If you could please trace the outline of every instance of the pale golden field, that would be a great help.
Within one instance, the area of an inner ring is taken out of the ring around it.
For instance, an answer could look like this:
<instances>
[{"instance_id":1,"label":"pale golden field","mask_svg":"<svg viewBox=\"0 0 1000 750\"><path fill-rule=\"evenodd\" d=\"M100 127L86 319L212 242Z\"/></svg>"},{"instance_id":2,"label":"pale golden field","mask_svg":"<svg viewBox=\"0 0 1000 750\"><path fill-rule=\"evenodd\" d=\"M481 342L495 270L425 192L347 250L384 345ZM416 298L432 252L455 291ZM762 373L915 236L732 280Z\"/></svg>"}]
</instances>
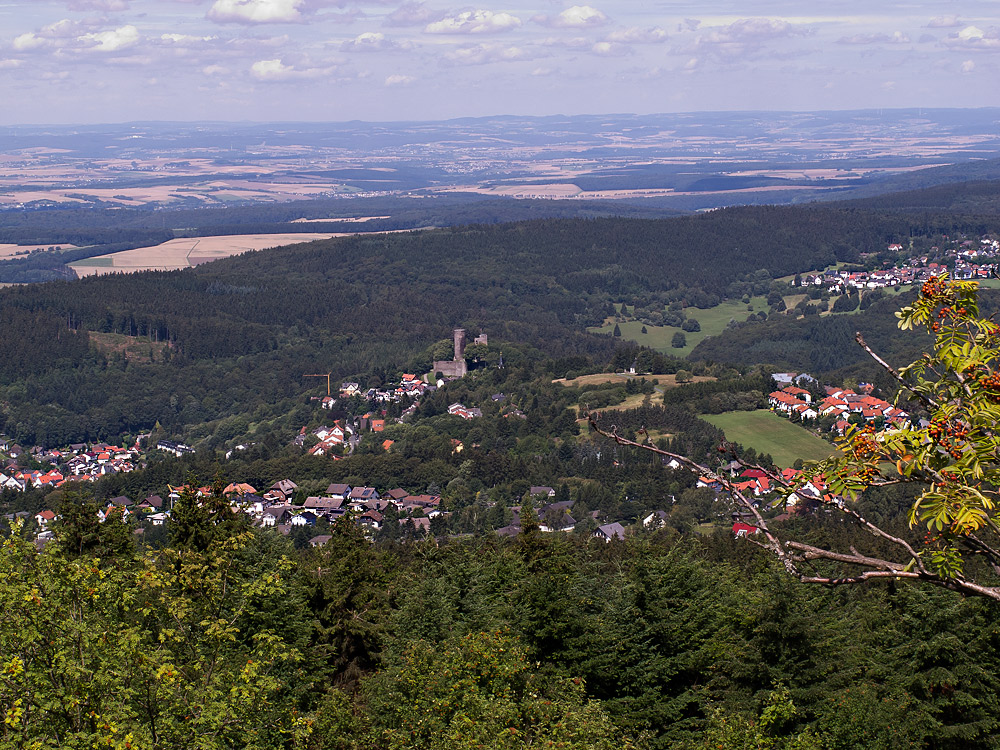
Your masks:
<instances>
[{"instance_id":1,"label":"pale golden field","mask_svg":"<svg viewBox=\"0 0 1000 750\"><path fill-rule=\"evenodd\" d=\"M218 236L174 239L160 245L129 250L79 261L70 265L79 276L98 275L149 270L176 270L195 266L202 263L250 251L296 244L345 235L304 233L300 234L269 234Z\"/></svg>"},{"instance_id":2,"label":"pale golden field","mask_svg":"<svg viewBox=\"0 0 1000 750\"><path fill-rule=\"evenodd\" d=\"M48 245L22 245L6 244L0 243L0 259L7 259L22 256L34 250L46 250L50 247L57 247L63 251L68 250L76 249L76 246L68 244Z\"/></svg>"},{"instance_id":3,"label":"pale golden field","mask_svg":"<svg viewBox=\"0 0 1000 750\"><path fill-rule=\"evenodd\" d=\"M387 219L392 218L389 216L367 216L363 217L339 217L311 219L301 218L293 220L291 223L314 223L337 222L347 222L358 223L381 219Z\"/></svg>"}]
</instances>

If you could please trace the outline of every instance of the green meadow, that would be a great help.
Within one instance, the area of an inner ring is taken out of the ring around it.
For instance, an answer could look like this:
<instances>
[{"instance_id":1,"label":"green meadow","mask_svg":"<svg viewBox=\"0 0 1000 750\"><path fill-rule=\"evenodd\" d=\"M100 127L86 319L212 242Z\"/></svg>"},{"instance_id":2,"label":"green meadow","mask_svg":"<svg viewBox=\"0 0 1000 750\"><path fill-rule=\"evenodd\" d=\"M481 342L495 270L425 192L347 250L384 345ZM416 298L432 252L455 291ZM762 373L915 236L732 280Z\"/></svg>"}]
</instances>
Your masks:
<instances>
[{"instance_id":1,"label":"green meadow","mask_svg":"<svg viewBox=\"0 0 1000 750\"><path fill-rule=\"evenodd\" d=\"M728 440L770 455L778 466L789 467L798 459L809 460L819 460L834 454L835 447L792 422L767 410L730 412L713 415L700 415L700 418L722 429Z\"/></svg>"}]
</instances>

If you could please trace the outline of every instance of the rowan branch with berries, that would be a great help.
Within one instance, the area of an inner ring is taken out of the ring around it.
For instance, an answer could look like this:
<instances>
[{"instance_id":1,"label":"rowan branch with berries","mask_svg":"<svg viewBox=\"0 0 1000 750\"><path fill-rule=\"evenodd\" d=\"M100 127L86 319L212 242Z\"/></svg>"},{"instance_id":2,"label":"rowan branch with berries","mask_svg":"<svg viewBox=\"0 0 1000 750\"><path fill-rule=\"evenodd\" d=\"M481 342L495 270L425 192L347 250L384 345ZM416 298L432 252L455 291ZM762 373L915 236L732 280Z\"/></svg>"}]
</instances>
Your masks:
<instances>
[{"instance_id":1,"label":"rowan branch with berries","mask_svg":"<svg viewBox=\"0 0 1000 750\"><path fill-rule=\"evenodd\" d=\"M625 439L613 432L603 431L591 420L592 429L619 442L675 458L692 470L713 475L737 505L752 510L766 541L761 546L775 554L788 572L805 582L835 585L883 580L914 580L966 594L1000 600L1000 435L1000 325L979 315L977 282L952 280L944 273L925 282L916 301L897 312L901 330L925 330L933 336L931 351L897 371L868 346L860 332L855 339L899 384L898 401L918 401L929 418L904 425L850 427L838 444L839 454L808 466L792 483L772 471L765 471L780 490L777 504L786 503L805 487L823 487L817 502L880 540L894 555L878 557L855 550L834 550L782 538L759 511L754 500L743 496L725 477L686 458ZM856 508L858 498L871 488L898 484L914 484L919 492L907 515L913 539L893 534L864 518ZM969 565L974 558L986 565ZM919 528L927 530L919 540Z\"/></svg>"}]
</instances>

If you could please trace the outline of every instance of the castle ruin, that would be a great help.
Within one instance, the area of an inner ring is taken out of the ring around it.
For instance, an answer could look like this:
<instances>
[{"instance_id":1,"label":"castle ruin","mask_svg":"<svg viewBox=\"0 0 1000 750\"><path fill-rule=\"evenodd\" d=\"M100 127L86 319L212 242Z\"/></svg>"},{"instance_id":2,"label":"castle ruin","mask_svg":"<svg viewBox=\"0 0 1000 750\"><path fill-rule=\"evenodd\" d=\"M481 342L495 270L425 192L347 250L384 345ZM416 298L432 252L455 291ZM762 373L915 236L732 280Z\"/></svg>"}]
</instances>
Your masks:
<instances>
[{"instance_id":1,"label":"castle ruin","mask_svg":"<svg viewBox=\"0 0 1000 750\"><path fill-rule=\"evenodd\" d=\"M438 372L445 377L459 378L464 377L467 373L467 365L464 356L466 344L466 331L460 327L453 330L454 344L454 358L450 361L443 360L433 362L432 373L436 376Z\"/></svg>"}]
</instances>

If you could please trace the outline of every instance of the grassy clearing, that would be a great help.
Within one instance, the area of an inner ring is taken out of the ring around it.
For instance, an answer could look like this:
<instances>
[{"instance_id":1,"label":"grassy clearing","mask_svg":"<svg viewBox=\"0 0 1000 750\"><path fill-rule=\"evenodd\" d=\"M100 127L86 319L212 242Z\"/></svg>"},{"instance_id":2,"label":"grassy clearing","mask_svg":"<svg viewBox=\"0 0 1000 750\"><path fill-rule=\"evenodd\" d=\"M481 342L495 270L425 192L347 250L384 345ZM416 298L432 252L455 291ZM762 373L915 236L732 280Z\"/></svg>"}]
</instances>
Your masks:
<instances>
[{"instance_id":1,"label":"grassy clearing","mask_svg":"<svg viewBox=\"0 0 1000 750\"><path fill-rule=\"evenodd\" d=\"M767 410L729 412L716 415L701 415L701 418L722 429L728 440L753 448L760 453L770 454L778 466L789 467L798 459L815 460L826 458L835 452L834 447L796 424Z\"/></svg>"},{"instance_id":2,"label":"grassy clearing","mask_svg":"<svg viewBox=\"0 0 1000 750\"><path fill-rule=\"evenodd\" d=\"M147 338L126 336L122 334L94 332L92 330L89 334L90 343L103 354L124 353L125 357L130 360L155 361L162 360L167 346L166 342L154 342Z\"/></svg>"},{"instance_id":3,"label":"grassy clearing","mask_svg":"<svg viewBox=\"0 0 1000 750\"><path fill-rule=\"evenodd\" d=\"M572 379L559 378L551 381L557 383L571 387L580 387L588 385L599 385L607 383L619 383L624 384L628 379L658 381L658 387L661 391L666 388L673 388L683 384L677 384L675 375L671 374L649 375L645 376L631 375L623 373L599 373L595 374L585 375ZM690 382L698 383L717 380L714 376L694 376Z\"/></svg>"},{"instance_id":4,"label":"grassy clearing","mask_svg":"<svg viewBox=\"0 0 1000 750\"><path fill-rule=\"evenodd\" d=\"M95 267L113 267L113 258L110 256L99 256L97 257L87 258L76 261L73 262L72 266Z\"/></svg>"},{"instance_id":5,"label":"grassy clearing","mask_svg":"<svg viewBox=\"0 0 1000 750\"><path fill-rule=\"evenodd\" d=\"M647 403L653 403L653 399L657 397L657 394L644 394L640 393L630 395L620 404L604 407L601 411L625 410L638 408ZM658 397L656 400L659 401Z\"/></svg>"},{"instance_id":6,"label":"grassy clearing","mask_svg":"<svg viewBox=\"0 0 1000 750\"><path fill-rule=\"evenodd\" d=\"M698 320L702 330L693 333L685 332L680 327L645 325L648 333L642 334L643 323L639 321L631 321L619 323L622 338L670 355L684 357L705 338L719 334L731 320L745 321L750 314L768 310L765 296L753 297L750 303L752 310L747 309L748 305L738 300L730 300L710 309L684 308L684 315ZM613 333L615 323L610 320L604 326L587 328L589 332L608 334ZM672 338L678 332L683 332L686 338L686 345L681 348L672 348Z\"/></svg>"}]
</instances>

